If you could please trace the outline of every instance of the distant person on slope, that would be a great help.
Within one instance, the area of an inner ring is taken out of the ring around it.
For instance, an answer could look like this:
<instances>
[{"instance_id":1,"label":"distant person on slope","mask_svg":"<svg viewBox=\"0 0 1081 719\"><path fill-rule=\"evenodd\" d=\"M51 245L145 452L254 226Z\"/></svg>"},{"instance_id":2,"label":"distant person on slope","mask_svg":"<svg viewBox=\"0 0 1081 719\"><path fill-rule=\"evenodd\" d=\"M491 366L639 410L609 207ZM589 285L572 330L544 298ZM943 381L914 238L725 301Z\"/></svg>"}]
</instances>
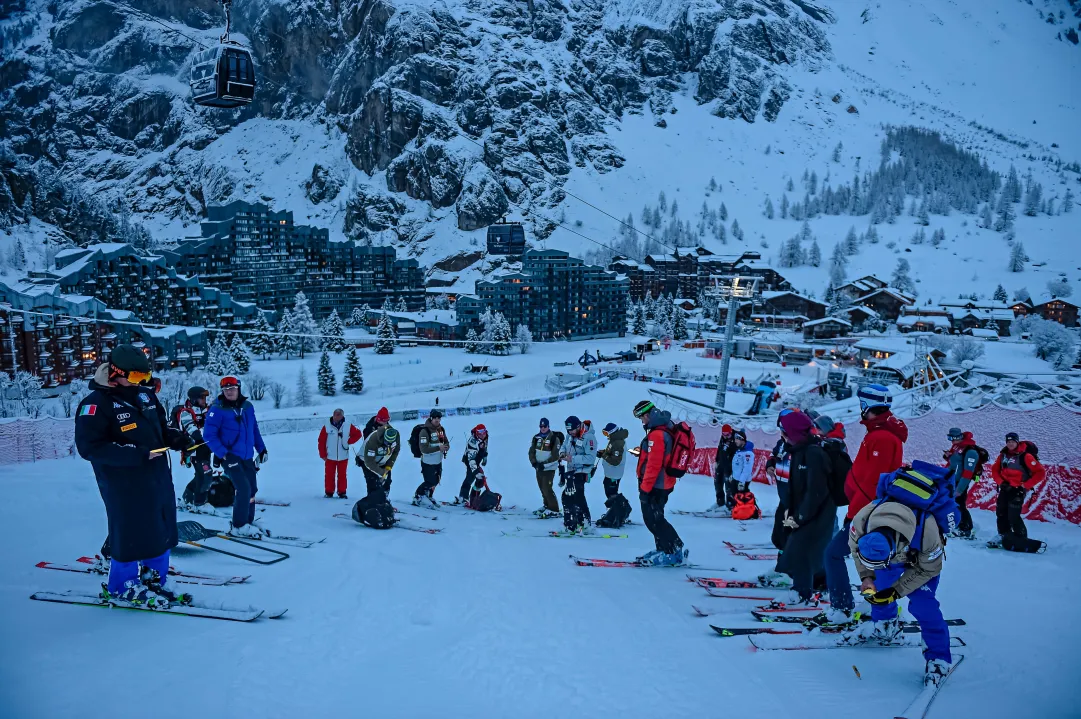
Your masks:
<instances>
[{"instance_id":1,"label":"distant person on slope","mask_svg":"<svg viewBox=\"0 0 1081 719\"><path fill-rule=\"evenodd\" d=\"M747 440L745 428L732 429L732 444L734 451L731 462L731 475L727 482L726 492L733 502L731 515L734 519L741 520L757 519L761 517L761 512L757 505L755 495L750 491L755 461L754 444Z\"/></svg>"},{"instance_id":2,"label":"distant person on slope","mask_svg":"<svg viewBox=\"0 0 1081 719\"><path fill-rule=\"evenodd\" d=\"M564 510L564 524L567 531L588 535L593 533L592 520L585 492L586 485L596 470L597 454L597 444L590 420L582 420L573 415L566 418L565 427L567 435L560 452L560 457L566 464L567 469L566 484L562 494Z\"/></svg>"},{"instance_id":3,"label":"distant person on slope","mask_svg":"<svg viewBox=\"0 0 1081 719\"><path fill-rule=\"evenodd\" d=\"M563 433L551 431L548 419L541 417L538 432L533 436L528 454L530 465L534 468L539 489L542 495L543 506L533 513L539 517L547 518L560 516L560 507L553 488L556 471L559 465L559 452L565 438Z\"/></svg>"},{"instance_id":4,"label":"distant person on slope","mask_svg":"<svg viewBox=\"0 0 1081 719\"><path fill-rule=\"evenodd\" d=\"M887 387L872 383L860 389L857 394L861 411L861 422L867 431L850 469L844 488L848 504L845 522L829 543L825 551L824 564L830 597L830 608L826 614L830 622L840 624L851 620L855 604L852 593L846 560L850 555L848 532L852 520L863 507L875 500L880 475L897 471L902 465L904 444L908 437L908 427L891 413L892 397Z\"/></svg>"},{"instance_id":5,"label":"distant person on slope","mask_svg":"<svg viewBox=\"0 0 1081 719\"><path fill-rule=\"evenodd\" d=\"M326 422L319 433L317 445L320 458L325 462L324 482L325 498L333 498L336 489L338 498L347 499L347 471L350 454L350 446L362 440L361 429L346 421L344 410L339 408L333 411L332 415Z\"/></svg>"},{"instance_id":6,"label":"distant person on slope","mask_svg":"<svg viewBox=\"0 0 1081 719\"><path fill-rule=\"evenodd\" d=\"M441 481L442 471L442 462L450 448L450 443L445 431L441 424L442 412L437 409L432 409L426 422L413 428L410 438L410 447L415 455L420 455L422 482L415 490L413 504L419 506L437 507L434 497L434 491Z\"/></svg>"},{"instance_id":7,"label":"distant person on slope","mask_svg":"<svg viewBox=\"0 0 1081 719\"><path fill-rule=\"evenodd\" d=\"M973 537L973 524L971 515L967 508L967 494L971 483L980 479L984 465L989 459L987 451L977 445L971 432L964 432L959 428L954 427L949 430L947 437L952 444L943 454L949 470L949 481L954 485L954 498L959 508L961 516L960 524L951 536L968 539Z\"/></svg>"},{"instance_id":8,"label":"distant person on slope","mask_svg":"<svg viewBox=\"0 0 1081 719\"><path fill-rule=\"evenodd\" d=\"M640 445L636 474L638 480L643 521L654 537L656 549L644 555L638 560L647 564L668 566L681 564L686 561L689 553L675 529L664 516L664 509L677 480L665 472L674 445L670 413L659 409L651 401L643 400L636 404L633 413L641 422L646 433Z\"/></svg>"},{"instance_id":9,"label":"distant person on slope","mask_svg":"<svg viewBox=\"0 0 1081 719\"><path fill-rule=\"evenodd\" d=\"M220 382L221 393L207 413L203 434L204 438L214 455L221 460L225 473L235 488L233 515L228 534L244 537L257 537L265 535L265 530L255 524L255 498L258 490L256 478L256 465L253 457L257 454L260 465L268 462L268 451L259 431L254 407L241 392L241 382L236 376L225 376Z\"/></svg>"},{"instance_id":10,"label":"distant person on slope","mask_svg":"<svg viewBox=\"0 0 1081 719\"><path fill-rule=\"evenodd\" d=\"M90 392L80 403L75 420L75 445L80 457L90 462L107 512L109 532L107 543L111 556L108 581L102 587L102 600L112 603L167 607L174 602L191 603L190 595L173 593L168 578L170 550L178 544L175 496L167 449L185 450L192 444L184 433L168 427L165 412L154 393L140 385L151 377L151 364L142 351L131 345L120 345L112 349L109 362L100 365L89 384Z\"/></svg>"},{"instance_id":11,"label":"distant person on slope","mask_svg":"<svg viewBox=\"0 0 1081 719\"><path fill-rule=\"evenodd\" d=\"M1038 449L1033 442L1021 442L1016 431L1006 434L1006 442L992 468L992 476L999 489L996 507L998 537L988 542L988 546L995 548L999 546L1010 551L1029 553L1041 553L1046 550L1046 543L1028 538L1022 512L1026 494L1045 478L1045 470L1038 460Z\"/></svg>"}]
</instances>

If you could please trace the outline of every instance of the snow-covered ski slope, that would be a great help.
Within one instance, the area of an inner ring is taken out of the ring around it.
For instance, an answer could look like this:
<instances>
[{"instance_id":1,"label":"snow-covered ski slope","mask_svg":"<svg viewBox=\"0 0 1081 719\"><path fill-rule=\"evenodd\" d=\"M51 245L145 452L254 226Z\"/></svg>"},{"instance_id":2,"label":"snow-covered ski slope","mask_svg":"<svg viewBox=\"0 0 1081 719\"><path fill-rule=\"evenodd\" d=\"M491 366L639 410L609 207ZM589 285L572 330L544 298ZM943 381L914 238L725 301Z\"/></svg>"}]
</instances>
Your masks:
<instances>
[{"instance_id":1,"label":"snow-covered ski slope","mask_svg":"<svg viewBox=\"0 0 1081 719\"><path fill-rule=\"evenodd\" d=\"M291 507L265 507L260 520L279 533L328 538L272 567L260 567L190 547L176 550L172 564L184 570L218 574L253 574L244 585L189 588L202 600L238 606L289 607L284 619L247 625L31 602L31 592L95 588L98 578L34 568L39 560L69 563L98 549L107 529L90 466L78 458L0 468L0 545L0 704L3 716L99 718L224 716L545 717L565 714L604 717L887 717L900 713L920 690L923 662L917 649L753 653L745 638L719 638L707 625L751 626L753 602L709 598L678 570L635 570L575 567L566 555L631 558L653 547L641 523L620 530L630 538L606 541L503 537L502 530L557 528L560 521L446 511L434 522L407 517L412 523L446 528L437 536L394 530L379 532L331 517L352 503L322 498L322 473L314 433L269 436L270 460L259 476L262 495L292 501ZM940 593L945 615L965 618L966 661L938 698L931 717L1077 717L1075 651L1081 632L1068 601L1077 594L1081 535L1074 526L1030 524L1030 533L1050 543L1046 555L1017 556L951 541ZM525 454L540 415L558 425L568 415L627 424L634 443L642 436L630 414L643 386L620 381L572 402L475 418L446 418L452 447L436 499L450 499L461 483L463 435L477 420L486 421L491 433L490 484L525 513L542 503ZM727 578L752 578L770 565L733 556L721 542L768 542L770 524L671 516L698 565L736 568ZM711 480L695 476L680 481L669 507L700 510L713 502ZM393 501L404 509L420 479L417 461L404 455L394 473ZM603 511L603 489L596 480L586 488L594 518ZM989 512L975 512L977 528L986 536L995 526ZM361 475L350 466L350 497L360 497ZM630 472L622 485L641 521ZM755 486L764 507L774 506L773 490ZM694 616L691 603L722 613L705 619ZM181 492L191 471L176 467L175 485ZM208 527L225 527L224 519L193 517Z\"/></svg>"}]
</instances>

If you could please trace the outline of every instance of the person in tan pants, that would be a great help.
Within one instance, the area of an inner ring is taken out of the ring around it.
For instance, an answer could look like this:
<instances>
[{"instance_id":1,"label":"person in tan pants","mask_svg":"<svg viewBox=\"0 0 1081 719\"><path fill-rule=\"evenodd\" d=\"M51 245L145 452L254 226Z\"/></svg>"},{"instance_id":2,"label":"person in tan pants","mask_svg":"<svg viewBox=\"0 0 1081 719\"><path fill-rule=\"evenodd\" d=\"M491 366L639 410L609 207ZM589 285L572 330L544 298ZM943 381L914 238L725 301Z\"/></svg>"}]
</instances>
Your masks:
<instances>
[{"instance_id":1,"label":"person in tan pants","mask_svg":"<svg viewBox=\"0 0 1081 719\"><path fill-rule=\"evenodd\" d=\"M559 451L564 439L562 433L550 431L548 418L541 418L539 425L539 431L533 437L529 451L529 462L536 472L537 483L543 498L544 506L533 513L541 517L552 517L560 515L560 509L553 487L554 478L559 462Z\"/></svg>"}]
</instances>

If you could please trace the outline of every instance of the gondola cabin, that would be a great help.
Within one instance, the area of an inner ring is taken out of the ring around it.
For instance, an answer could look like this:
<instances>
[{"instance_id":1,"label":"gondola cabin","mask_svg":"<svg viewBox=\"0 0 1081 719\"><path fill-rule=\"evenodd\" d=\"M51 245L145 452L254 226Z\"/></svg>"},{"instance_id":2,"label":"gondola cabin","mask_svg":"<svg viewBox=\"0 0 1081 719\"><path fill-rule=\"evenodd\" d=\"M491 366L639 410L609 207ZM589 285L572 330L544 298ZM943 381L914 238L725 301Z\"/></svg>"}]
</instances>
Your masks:
<instances>
[{"instance_id":1,"label":"gondola cabin","mask_svg":"<svg viewBox=\"0 0 1081 719\"><path fill-rule=\"evenodd\" d=\"M196 54L192 63L190 84L193 101L198 105L220 108L235 108L250 104L254 97L256 83L255 68L249 51L239 45L229 44L222 44Z\"/></svg>"},{"instance_id":2,"label":"gondola cabin","mask_svg":"<svg viewBox=\"0 0 1081 719\"><path fill-rule=\"evenodd\" d=\"M490 225L487 230L487 250L489 254L500 255L521 256L525 250L526 240L524 228L520 222L508 222L504 219L500 222Z\"/></svg>"}]
</instances>

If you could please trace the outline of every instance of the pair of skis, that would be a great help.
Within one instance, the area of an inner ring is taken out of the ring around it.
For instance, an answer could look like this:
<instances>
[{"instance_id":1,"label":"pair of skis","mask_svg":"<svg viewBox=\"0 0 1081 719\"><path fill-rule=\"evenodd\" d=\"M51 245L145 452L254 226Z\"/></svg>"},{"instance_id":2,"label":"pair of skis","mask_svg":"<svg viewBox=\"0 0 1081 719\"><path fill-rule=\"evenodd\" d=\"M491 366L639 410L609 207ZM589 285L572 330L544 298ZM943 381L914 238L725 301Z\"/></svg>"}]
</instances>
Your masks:
<instances>
[{"instance_id":1,"label":"pair of skis","mask_svg":"<svg viewBox=\"0 0 1081 719\"><path fill-rule=\"evenodd\" d=\"M724 543L733 554L752 560L767 561L773 561L777 560L779 555L776 551L770 552L765 552L759 551L765 549L775 549L774 545L765 543L757 544L747 544L724 541Z\"/></svg>"},{"instance_id":2,"label":"pair of skis","mask_svg":"<svg viewBox=\"0 0 1081 719\"><path fill-rule=\"evenodd\" d=\"M170 567L169 575L172 580L180 583L211 586L223 586L242 583L249 579L251 575L235 576L220 576L189 573ZM42 561L34 565L39 568L89 574L106 575L108 571L107 565L98 557L84 557L79 558L76 565L54 563Z\"/></svg>"},{"instance_id":3,"label":"pair of skis","mask_svg":"<svg viewBox=\"0 0 1081 719\"><path fill-rule=\"evenodd\" d=\"M664 569L679 568L693 568L708 571L724 572L729 571L736 572L734 568L721 569L715 568L711 569L690 563L683 563L676 565L656 565L644 563L638 560L614 560L595 558L586 558L569 555L577 566L590 567L625 568L660 568Z\"/></svg>"},{"instance_id":4,"label":"pair of skis","mask_svg":"<svg viewBox=\"0 0 1081 719\"><path fill-rule=\"evenodd\" d=\"M517 527L513 532L501 531L502 536L521 538L569 538L592 539L623 539L628 538L628 534L604 534L600 533L592 534L586 534L564 531L558 531L554 530L541 533L536 533L532 532L524 534L520 533L524 531L521 527Z\"/></svg>"},{"instance_id":5,"label":"pair of skis","mask_svg":"<svg viewBox=\"0 0 1081 719\"><path fill-rule=\"evenodd\" d=\"M794 626L780 627L767 626L751 627L719 627L711 624L710 627L723 637L763 635L793 635L807 637L822 635L840 635L853 629L861 622L870 621L870 617L862 617L858 622L842 625L822 625L815 623L814 619L806 619L786 618L785 622L791 622ZM902 622L901 634L920 634L920 627L917 622ZM963 626L967 623L962 619L945 620L948 626ZM848 643L837 646L862 646L863 643Z\"/></svg>"},{"instance_id":6,"label":"pair of skis","mask_svg":"<svg viewBox=\"0 0 1081 719\"><path fill-rule=\"evenodd\" d=\"M289 610L285 609L267 610L254 607L236 608L220 605L197 602L190 605L173 605L165 609L143 605L113 604L97 595L75 590L69 590L62 592L36 592L30 596L31 600L86 606L150 612L160 614L168 614L243 622L250 622L261 617L272 619L280 618Z\"/></svg>"}]
</instances>

